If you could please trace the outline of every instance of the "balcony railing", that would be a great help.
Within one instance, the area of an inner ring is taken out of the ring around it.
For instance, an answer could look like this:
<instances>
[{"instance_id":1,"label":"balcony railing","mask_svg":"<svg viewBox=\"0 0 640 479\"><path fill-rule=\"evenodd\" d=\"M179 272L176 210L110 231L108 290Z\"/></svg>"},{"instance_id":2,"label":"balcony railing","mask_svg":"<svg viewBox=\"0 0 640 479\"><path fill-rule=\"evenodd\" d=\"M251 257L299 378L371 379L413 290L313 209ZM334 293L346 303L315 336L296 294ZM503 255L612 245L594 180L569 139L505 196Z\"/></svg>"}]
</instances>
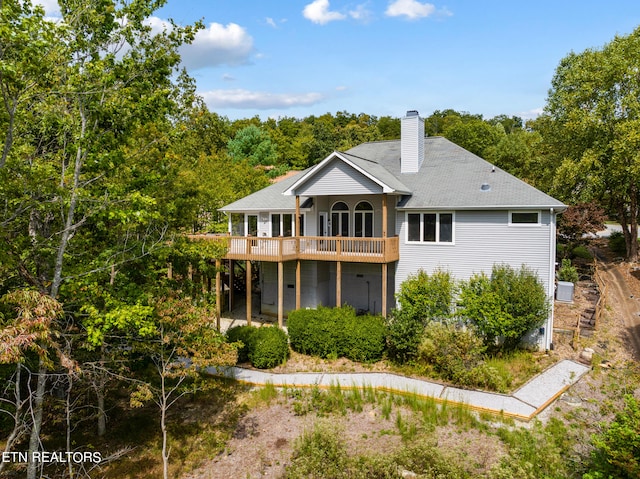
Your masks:
<instances>
[{"instance_id":1,"label":"balcony railing","mask_svg":"<svg viewBox=\"0 0 640 479\"><path fill-rule=\"evenodd\" d=\"M399 260L399 237L381 238L341 237L314 237L310 236L298 237L246 237L215 235L191 235L190 238L203 240L222 241L227 242L227 252L225 259L261 261L286 261L298 259L305 260L358 262L373 263L387 263Z\"/></svg>"}]
</instances>

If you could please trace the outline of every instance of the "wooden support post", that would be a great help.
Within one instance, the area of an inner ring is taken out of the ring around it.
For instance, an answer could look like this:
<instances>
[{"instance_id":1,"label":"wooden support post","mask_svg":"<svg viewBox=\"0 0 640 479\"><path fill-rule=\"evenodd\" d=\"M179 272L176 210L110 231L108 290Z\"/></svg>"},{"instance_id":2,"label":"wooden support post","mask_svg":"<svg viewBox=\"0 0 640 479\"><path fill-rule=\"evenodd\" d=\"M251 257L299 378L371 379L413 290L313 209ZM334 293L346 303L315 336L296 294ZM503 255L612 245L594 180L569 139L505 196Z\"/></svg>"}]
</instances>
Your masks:
<instances>
[{"instance_id":1,"label":"wooden support post","mask_svg":"<svg viewBox=\"0 0 640 479\"><path fill-rule=\"evenodd\" d=\"M235 279L235 264L234 260L229 260L229 290L228 307L228 311L231 312L233 308L234 289Z\"/></svg>"},{"instance_id":2,"label":"wooden support post","mask_svg":"<svg viewBox=\"0 0 640 479\"><path fill-rule=\"evenodd\" d=\"M193 279L193 265L190 263L189 262L188 269L188 278L191 282Z\"/></svg>"},{"instance_id":3,"label":"wooden support post","mask_svg":"<svg viewBox=\"0 0 640 479\"><path fill-rule=\"evenodd\" d=\"M296 290L296 310L300 309L301 307L301 261L298 259L296 263L296 284L295 286Z\"/></svg>"},{"instance_id":4,"label":"wooden support post","mask_svg":"<svg viewBox=\"0 0 640 479\"><path fill-rule=\"evenodd\" d=\"M388 273L388 263L382 263L382 296L381 300L382 310L381 312L383 317L387 317L387 305Z\"/></svg>"},{"instance_id":5,"label":"wooden support post","mask_svg":"<svg viewBox=\"0 0 640 479\"><path fill-rule=\"evenodd\" d=\"M388 234L387 232L388 228L388 221L387 198L387 194L383 192L382 199L382 236L383 238L387 238Z\"/></svg>"},{"instance_id":6,"label":"wooden support post","mask_svg":"<svg viewBox=\"0 0 640 479\"><path fill-rule=\"evenodd\" d=\"M216 259L216 319L217 323L216 326L218 331L222 330L221 329L221 302L222 298L221 289L221 260ZM191 271L191 264L190 269Z\"/></svg>"},{"instance_id":7,"label":"wooden support post","mask_svg":"<svg viewBox=\"0 0 640 479\"><path fill-rule=\"evenodd\" d=\"M279 260L278 265L278 324L279 328L283 328L283 319L284 297L284 271L283 262Z\"/></svg>"},{"instance_id":8,"label":"wooden support post","mask_svg":"<svg viewBox=\"0 0 640 479\"><path fill-rule=\"evenodd\" d=\"M246 317L247 325L251 326L252 304L252 267L251 263L248 259L246 262L245 275L246 273Z\"/></svg>"},{"instance_id":9,"label":"wooden support post","mask_svg":"<svg viewBox=\"0 0 640 479\"><path fill-rule=\"evenodd\" d=\"M173 280L173 267L171 262L170 261L167 265L167 279L171 280L172 278Z\"/></svg>"},{"instance_id":10,"label":"wooden support post","mask_svg":"<svg viewBox=\"0 0 640 479\"><path fill-rule=\"evenodd\" d=\"M339 260L336 264L336 307L340 307L342 302L341 299L341 284L342 268L342 264Z\"/></svg>"},{"instance_id":11,"label":"wooden support post","mask_svg":"<svg viewBox=\"0 0 640 479\"><path fill-rule=\"evenodd\" d=\"M300 236L300 199L299 195L296 195L296 202L295 223L295 236L298 237Z\"/></svg>"}]
</instances>

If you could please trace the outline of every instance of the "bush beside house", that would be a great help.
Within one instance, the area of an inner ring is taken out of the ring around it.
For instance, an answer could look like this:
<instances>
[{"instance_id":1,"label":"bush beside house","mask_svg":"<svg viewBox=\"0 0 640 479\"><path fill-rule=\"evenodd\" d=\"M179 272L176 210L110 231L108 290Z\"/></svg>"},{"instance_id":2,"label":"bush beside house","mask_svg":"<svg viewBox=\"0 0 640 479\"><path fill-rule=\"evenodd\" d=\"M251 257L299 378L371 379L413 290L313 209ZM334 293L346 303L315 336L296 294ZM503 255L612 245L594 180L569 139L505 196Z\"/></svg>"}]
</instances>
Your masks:
<instances>
[{"instance_id":1,"label":"bush beside house","mask_svg":"<svg viewBox=\"0 0 640 479\"><path fill-rule=\"evenodd\" d=\"M238 349L238 363L249 362L255 367L262 369L273 368L285 362L289 354L288 338L286 333L282 330L276 327L263 327L259 328L251 326L236 326L228 330L226 335L228 343L240 343L241 345Z\"/></svg>"},{"instance_id":2,"label":"bush beside house","mask_svg":"<svg viewBox=\"0 0 640 479\"><path fill-rule=\"evenodd\" d=\"M324 358L333 358L344 357L355 361L366 362L373 362L382 358L385 344L385 325L382 317L369 315L357 316L354 309L348 306L337 308L320 307L316 309L306 309L293 311L288 315L287 325L292 349L303 354L307 354Z\"/></svg>"}]
</instances>

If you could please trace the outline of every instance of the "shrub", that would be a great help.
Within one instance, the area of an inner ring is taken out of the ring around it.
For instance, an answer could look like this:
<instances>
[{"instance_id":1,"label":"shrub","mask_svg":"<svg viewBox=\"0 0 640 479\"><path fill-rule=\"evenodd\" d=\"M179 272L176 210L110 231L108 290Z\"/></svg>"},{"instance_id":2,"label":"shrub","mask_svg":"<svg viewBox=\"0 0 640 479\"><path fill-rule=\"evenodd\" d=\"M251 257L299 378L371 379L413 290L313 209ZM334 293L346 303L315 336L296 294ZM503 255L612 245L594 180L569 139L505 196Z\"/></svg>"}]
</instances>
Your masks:
<instances>
[{"instance_id":1,"label":"shrub","mask_svg":"<svg viewBox=\"0 0 640 479\"><path fill-rule=\"evenodd\" d=\"M455 281L449 272L436 270L431 276L422 270L415 274L409 276L401 285L396 298L401 310L415 318L420 318L424 322L436 318L446 318L452 313L452 306L456 291Z\"/></svg>"},{"instance_id":2,"label":"shrub","mask_svg":"<svg viewBox=\"0 0 640 479\"><path fill-rule=\"evenodd\" d=\"M450 317L452 310L452 305L457 291L456 284L450 273L438 270L430 275L421 270L417 274L411 275L401 284L397 299L399 308L392 311L388 318L387 325L387 345L389 357L396 362L405 363L415 359L424 327L434 319L442 319Z\"/></svg>"},{"instance_id":3,"label":"shrub","mask_svg":"<svg viewBox=\"0 0 640 479\"><path fill-rule=\"evenodd\" d=\"M230 343L242 342L242 346L238 348L238 363L241 363L249 361L249 346L250 339L254 332L258 330L258 328L252 326L245 325L241 326L236 326L229 329L226 334L227 341Z\"/></svg>"},{"instance_id":4,"label":"shrub","mask_svg":"<svg viewBox=\"0 0 640 479\"><path fill-rule=\"evenodd\" d=\"M334 308L320 307L315 310L300 310L291 312L287 322L291 345L292 349L298 352L323 358L338 357L344 357L357 361L369 362L381 359L384 351L385 339L385 329L384 320L378 316L356 316L354 308L348 307Z\"/></svg>"},{"instance_id":5,"label":"shrub","mask_svg":"<svg viewBox=\"0 0 640 479\"><path fill-rule=\"evenodd\" d=\"M313 430L304 432L301 437L296 440L292 459L283 477L288 479L313 477L318 479L325 478L349 478L349 459L343 433L328 422L319 422L314 425Z\"/></svg>"},{"instance_id":6,"label":"shrub","mask_svg":"<svg viewBox=\"0 0 640 479\"><path fill-rule=\"evenodd\" d=\"M615 231L610 234L608 242L610 250L615 254L622 256L626 256L626 241L624 235L621 231Z\"/></svg>"},{"instance_id":7,"label":"shrub","mask_svg":"<svg viewBox=\"0 0 640 479\"><path fill-rule=\"evenodd\" d=\"M476 327L479 334L484 338L486 346L493 347L501 344L504 349L515 349L527 333L543 324L549 311L549 302L543 284L533 271L523 266L517 271L506 265L494 265L490 279L484 273L475 275L462 285L460 299L461 305L460 314L469 319Z\"/></svg>"},{"instance_id":8,"label":"shrub","mask_svg":"<svg viewBox=\"0 0 640 479\"><path fill-rule=\"evenodd\" d=\"M580 245L573 248L572 253L573 257L589 260L593 259L592 255L587 248L583 245Z\"/></svg>"},{"instance_id":9,"label":"shrub","mask_svg":"<svg viewBox=\"0 0 640 479\"><path fill-rule=\"evenodd\" d=\"M579 276L576 268L571 264L571 260L567 259L563 259L560 267L558 271L558 280L563 281L575 283L579 280Z\"/></svg>"},{"instance_id":10,"label":"shrub","mask_svg":"<svg viewBox=\"0 0 640 479\"><path fill-rule=\"evenodd\" d=\"M390 359L401 364L407 363L415 359L417 355L421 336L425 326L423 321L412 316L404 310L393 309L387 319L387 329L386 333L387 351Z\"/></svg>"},{"instance_id":11,"label":"shrub","mask_svg":"<svg viewBox=\"0 0 640 479\"><path fill-rule=\"evenodd\" d=\"M640 477L640 405L637 399L631 395L625 395L625 408L616 414L615 420L601 433L593 437L593 443L596 448L593 454L593 465L590 472L584 475L586 479L596 479L612 477L625 478L635 478Z\"/></svg>"},{"instance_id":12,"label":"shrub","mask_svg":"<svg viewBox=\"0 0 640 479\"><path fill-rule=\"evenodd\" d=\"M481 363L483 354L486 349L481 338L475 332L472 328L462 328L450 323L439 323L433 322L426 326L418 350L418 360L428 362L442 378L464 386L474 385L470 372Z\"/></svg>"},{"instance_id":13,"label":"shrub","mask_svg":"<svg viewBox=\"0 0 640 479\"><path fill-rule=\"evenodd\" d=\"M325 358L338 355L338 341L342 333L338 330L342 327L337 318L338 314L332 309L342 309L338 308L319 307L316 309L303 309L290 312L287 321L287 325L292 349L300 353Z\"/></svg>"},{"instance_id":14,"label":"shrub","mask_svg":"<svg viewBox=\"0 0 640 479\"><path fill-rule=\"evenodd\" d=\"M364 362L373 362L381 359L384 353L386 329L384 320L381 316L365 315L351 317L343 330L344 338L340 349L339 354L355 361Z\"/></svg>"},{"instance_id":15,"label":"shrub","mask_svg":"<svg viewBox=\"0 0 640 479\"><path fill-rule=\"evenodd\" d=\"M257 328L249 337L249 346L248 357L254 367L262 369L271 368L275 367L285 362L289 353L288 339L286 334L282 329L275 327L265 327Z\"/></svg>"}]
</instances>

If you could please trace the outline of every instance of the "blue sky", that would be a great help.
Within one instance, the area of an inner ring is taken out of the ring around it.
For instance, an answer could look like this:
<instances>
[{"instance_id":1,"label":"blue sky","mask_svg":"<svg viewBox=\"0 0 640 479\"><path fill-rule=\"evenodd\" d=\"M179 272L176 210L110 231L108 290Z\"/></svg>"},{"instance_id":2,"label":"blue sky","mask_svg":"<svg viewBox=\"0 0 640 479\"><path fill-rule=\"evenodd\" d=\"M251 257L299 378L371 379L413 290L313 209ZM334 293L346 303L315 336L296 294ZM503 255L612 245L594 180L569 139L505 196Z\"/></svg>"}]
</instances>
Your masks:
<instances>
[{"instance_id":1,"label":"blue sky","mask_svg":"<svg viewBox=\"0 0 640 479\"><path fill-rule=\"evenodd\" d=\"M425 117L435 110L448 108L482 114L487 118L500 114L533 117L543 109L553 73L560 60L570 52L603 45L615 36L630 34L640 23L640 4L639 0L577 1L546 1L450 0L429 2L417 0L169 0L152 21L160 26L170 17L182 25L202 19L206 28L199 33L194 44L183 49L183 63L197 82L198 90L210 109L231 119L246 118L258 115L262 118L287 116L302 117L340 111L400 117L409 109L417 109Z\"/></svg>"}]
</instances>

